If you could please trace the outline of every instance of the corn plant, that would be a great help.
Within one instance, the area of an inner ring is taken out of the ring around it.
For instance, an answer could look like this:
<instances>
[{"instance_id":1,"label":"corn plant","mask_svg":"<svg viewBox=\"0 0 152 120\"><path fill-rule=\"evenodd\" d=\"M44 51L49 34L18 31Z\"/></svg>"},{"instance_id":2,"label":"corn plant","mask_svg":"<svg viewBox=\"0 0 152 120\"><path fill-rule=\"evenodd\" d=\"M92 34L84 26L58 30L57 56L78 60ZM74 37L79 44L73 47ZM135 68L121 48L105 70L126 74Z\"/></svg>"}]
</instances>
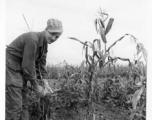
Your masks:
<instances>
[{"instance_id":1,"label":"corn plant","mask_svg":"<svg viewBox=\"0 0 152 120\"><path fill-rule=\"evenodd\" d=\"M101 37L101 40L97 39L93 40L93 42L88 41L84 42L81 41L76 38L72 37L69 37L70 39L75 40L83 44L83 49L85 52L85 61L81 62L84 64L85 63L88 69L87 73L89 81L88 80L89 88L89 99L90 103L92 100L92 96L94 93L96 87L97 89L96 79L98 78L96 77L97 73L98 65L101 70L104 70L104 67L109 64L112 63L112 65L119 59L123 61L128 61L129 63L130 69L127 71L131 71L128 73L130 77L127 79L131 80L127 82L125 81L120 77L119 76L119 81L120 85L119 88L127 89L127 85L128 85L134 81L131 81L133 73L132 72L134 66L133 62L132 64L128 58L123 58L117 57L113 58L111 57L109 52L112 47L116 45L116 43L122 40L125 36L129 36L131 41L132 40L135 42L133 43L137 43L137 56L140 52L142 52L146 61L147 61L147 52L143 46L142 44L138 43L137 42L137 38L130 34L126 34L115 41L112 45L107 48L106 44L107 42L106 36L109 32L111 30L114 19L112 18L109 19L107 26L105 26L105 22L108 18L108 14L103 12L100 8L99 14L101 17L95 19L95 26L97 33L99 33ZM131 101L132 101L133 112L134 110L135 112L136 107L141 95L143 92L145 87L141 86L132 96L133 96ZM144 76L142 75L141 77L141 72L143 73L141 69L142 69L138 63L138 68L140 72L139 74L138 74L140 78ZM101 51L101 41L102 40L105 46L105 49ZM88 48L92 50L92 54L90 56ZM142 84L143 80L142 80L137 84ZM133 118L133 114L131 112L131 118ZM95 83L94 88L93 86L93 82ZM106 58L108 58L108 60L106 63ZM112 84L115 86L116 83ZM133 87L133 85L130 86ZM105 17L106 15L106 19ZM139 61L138 62L139 64ZM117 92L118 94L118 91Z\"/></svg>"}]
</instances>

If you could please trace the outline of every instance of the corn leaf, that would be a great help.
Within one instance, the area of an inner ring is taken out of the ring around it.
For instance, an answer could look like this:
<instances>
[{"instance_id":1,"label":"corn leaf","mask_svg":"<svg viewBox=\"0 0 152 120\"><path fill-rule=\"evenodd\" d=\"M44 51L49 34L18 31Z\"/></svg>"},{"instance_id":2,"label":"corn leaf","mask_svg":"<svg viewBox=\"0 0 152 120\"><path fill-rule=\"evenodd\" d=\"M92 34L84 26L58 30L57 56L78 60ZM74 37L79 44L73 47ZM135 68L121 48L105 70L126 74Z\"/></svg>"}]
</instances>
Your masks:
<instances>
[{"instance_id":1,"label":"corn leaf","mask_svg":"<svg viewBox=\"0 0 152 120\"><path fill-rule=\"evenodd\" d=\"M86 55L85 53L86 63L88 63L90 66L90 63L88 59L88 45L86 48Z\"/></svg>"},{"instance_id":2,"label":"corn leaf","mask_svg":"<svg viewBox=\"0 0 152 120\"><path fill-rule=\"evenodd\" d=\"M95 42L97 42L97 50L101 50L101 44L100 39L96 39L93 41L94 49L95 47Z\"/></svg>"},{"instance_id":3,"label":"corn leaf","mask_svg":"<svg viewBox=\"0 0 152 120\"><path fill-rule=\"evenodd\" d=\"M98 55L99 53L100 58L103 57L103 49L102 52L99 50L97 50Z\"/></svg>"},{"instance_id":4,"label":"corn leaf","mask_svg":"<svg viewBox=\"0 0 152 120\"><path fill-rule=\"evenodd\" d=\"M144 86L142 87L135 92L133 96L132 103L133 110L136 110L137 104L140 99L141 96L144 90Z\"/></svg>"},{"instance_id":5,"label":"corn leaf","mask_svg":"<svg viewBox=\"0 0 152 120\"><path fill-rule=\"evenodd\" d=\"M82 55L83 55L83 51L87 50L84 48L86 48L87 42L85 42L86 45L83 45L82 51Z\"/></svg>"},{"instance_id":6,"label":"corn leaf","mask_svg":"<svg viewBox=\"0 0 152 120\"><path fill-rule=\"evenodd\" d=\"M137 56L142 50L142 44L141 43L137 43L136 50L137 48Z\"/></svg>"},{"instance_id":7,"label":"corn leaf","mask_svg":"<svg viewBox=\"0 0 152 120\"><path fill-rule=\"evenodd\" d=\"M98 11L99 15L104 19L104 21L108 18L108 14L103 12L105 11L100 8L100 11ZM106 16L105 20L104 17L104 16Z\"/></svg>"},{"instance_id":8,"label":"corn leaf","mask_svg":"<svg viewBox=\"0 0 152 120\"><path fill-rule=\"evenodd\" d=\"M141 61L140 60L137 64L139 72L141 75L144 75L144 63Z\"/></svg>"},{"instance_id":9,"label":"corn leaf","mask_svg":"<svg viewBox=\"0 0 152 120\"><path fill-rule=\"evenodd\" d=\"M93 45L90 41L86 41L85 43L89 43L91 45L86 44L91 48L92 48L93 53L95 50L94 43Z\"/></svg>"},{"instance_id":10,"label":"corn leaf","mask_svg":"<svg viewBox=\"0 0 152 120\"><path fill-rule=\"evenodd\" d=\"M99 31L97 27L97 21L99 20L95 19L94 21L95 27L97 33L97 35Z\"/></svg>"},{"instance_id":11,"label":"corn leaf","mask_svg":"<svg viewBox=\"0 0 152 120\"><path fill-rule=\"evenodd\" d=\"M75 73L77 72L74 73L68 77L71 79L73 78L77 75L79 75L79 73Z\"/></svg>"},{"instance_id":12,"label":"corn leaf","mask_svg":"<svg viewBox=\"0 0 152 120\"><path fill-rule=\"evenodd\" d=\"M133 42L136 43L137 42L137 38L136 38L132 35L130 33L130 37L133 38Z\"/></svg>"},{"instance_id":13,"label":"corn leaf","mask_svg":"<svg viewBox=\"0 0 152 120\"><path fill-rule=\"evenodd\" d=\"M148 57L147 51L144 47L142 43L137 43L136 50L137 48L137 56L141 51L142 53L142 54L146 62L147 62L147 55Z\"/></svg>"},{"instance_id":14,"label":"corn leaf","mask_svg":"<svg viewBox=\"0 0 152 120\"><path fill-rule=\"evenodd\" d=\"M84 43L76 38L72 37L67 37L70 39L75 40L86 46L89 46L85 43Z\"/></svg>"},{"instance_id":15,"label":"corn leaf","mask_svg":"<svg viewBox=\"0 0 152 120\"><path fill-rule=\"evenodd\" d=\"M100 17L99 20L99 21L103 28L105 29L105 26L103 21Z\"/></svg>"},{"instance_id":16,"label":"corn leaf","mask_svg":"<svg viewBox=\"0 0 152 120\"><path fill-rule=\"evenodd\" d=\"M106 51L106 52L110 52L109 51L116 43L120 41L127 35L128 35L130 34L126 34L120 38L113 43Z\"/></svg>"},{"instance_id":17,"label":"corn leaf","mask_svg":"<svg viewBox=\"0 0 152 120\"><path fill-rule=\"evenodd\" d=\"M111 18L110 19L107 26L105 31L105 35L109 32L112 26L114 20L115 19Z\"/></svg>"},{"instance_id":18,"label":"corn leaf","mask_svg":"<svg viewBox=\"0 0 152 120\"><path fill-rule=\"evenodd\" d=\"M128 81L125 80L121 77L119 77L120 82L119 80L119 82L122 88L125 88L128 82Z\"/></svg>"},{"instance_id":19,"label":"corn leaf","mask_svg":"<svg viewBox=\"0 0 152 120\"><path fill-rule=\"evenodd\" d=\"M94 62L92 57L89 55L88 54L89 60L93 63Z\"/></svg>"},{"instance_id":20,"label":"corn leaf","mask_svg":"<svg viewBox=\"0 0 152 120\"><path fill-rule=\"evenodd\" d=\"M99 39L97 39L97 44L100 51L101 49L101 43Z\"/></svg>"},{"instance_id":21,"label":"corn leaf","mask_svg":"<svg viewBox=\"0 0 152 120\"><path fill-rule=\"evenodd\" d=\"M143 85L143 81L145 80L145 77L141 75L139 76L140 80L137 84L136 82L136 86L138 86L138 87Z\"/></svg>"},{"instance_id":22,"label":"corn leaf","mask_svg":"<svg viewBox=\"0 0 152 120\"><path fill-rule=\"evenodd\" d=\"M101 38L104 43L107 43L105 33L105 31L101 24L100 23L99 27Z\"/></svg>"},{"instance_id":23,"label":"corn leaf","mask_svg":"<svg viewBox=\"0 0 152 120\"><path fill-rule=\"evenodd\" d=\"M99 61L99 67L100 69L103 68L104 62L105 64L105 59L101 59L103 60Z\"/></svg>"},{"instance_id":24,"label":"corn leaf","mask_svg":"<svg viewBox=\"0 0 152 120\"><path fill-rule=\"evenodd\" d=\"M81 63L80 68L81 72L82 71L84 70L85 62L87 61L83 60Z\"/></svg>"},{"instance_id":25,"label":"corn leaf","mask_svg":"<svg viewBox=\"0 0 152 120\"><path fill-rule=\"evenodd\" d=\"M148 55L147 51L143 46L142 53L143 55L146 62L147 62L147 59Z\"/></svg>"}]
</instances>

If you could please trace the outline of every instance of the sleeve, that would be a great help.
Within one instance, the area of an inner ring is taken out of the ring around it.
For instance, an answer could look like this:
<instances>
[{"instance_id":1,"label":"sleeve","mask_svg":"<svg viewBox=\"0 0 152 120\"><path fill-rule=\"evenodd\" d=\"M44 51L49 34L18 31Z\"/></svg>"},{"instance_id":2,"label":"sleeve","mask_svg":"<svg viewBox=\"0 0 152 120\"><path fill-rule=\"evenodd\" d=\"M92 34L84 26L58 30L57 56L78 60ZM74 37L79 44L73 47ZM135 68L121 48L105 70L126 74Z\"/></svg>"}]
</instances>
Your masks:
<instances>
[{"instance_id":1,"label":"sleeve","mask_svg":"<svg viewBox=\"0 0 152 120\"><path fill-rule=\"evenodd\" d=\"M28 39L25 41L23 55L22 64L22 68L24 79L29 80L33 86L36 84L36 74L35 63L35 59L37 47L35 41L31 39Z\"/></svg>"},{"instance_id":2,"label":"sleeve","mask_svg":"<svg viewBox=\"0 0 152 120\"><path fill-rule=\"evenodd\" d=\"M46 63L47 51L42 55L42 57L40 61L40 69L42 77L42 79L48 79L49 78L46 67Z\"/></svg>"}]
</instances>

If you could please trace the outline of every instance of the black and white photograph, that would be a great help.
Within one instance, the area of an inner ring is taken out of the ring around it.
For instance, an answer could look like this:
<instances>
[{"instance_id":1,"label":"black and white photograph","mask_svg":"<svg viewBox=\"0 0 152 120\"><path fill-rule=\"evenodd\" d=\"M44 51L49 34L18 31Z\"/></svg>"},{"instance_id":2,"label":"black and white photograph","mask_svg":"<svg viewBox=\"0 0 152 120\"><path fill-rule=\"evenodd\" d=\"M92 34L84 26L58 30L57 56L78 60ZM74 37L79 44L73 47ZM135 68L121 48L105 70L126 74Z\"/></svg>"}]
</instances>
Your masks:
<instances>
[{"instance_id":1,"label":"black and white photograph","mask_svg":"<svg viewBox=\"0 0 152 120\"><path fill-rule=\"evenodd\" d=\"M4 103L1 104L5 106L3 110L5 120L148 120L151 118L147 118L147 107L151 106L147 104L147 85L150 85L148 75L150 75L147 69L150 66L148 46L150 46L148 40L150 40L148 35L149 17L148 0L5 0L5 21L3 26L5 27L5 35L1 32L4 36L3 41L4 49L5 67L3 83L4 91L2 91L4 95Z\"/></svg>"}]
</instances>

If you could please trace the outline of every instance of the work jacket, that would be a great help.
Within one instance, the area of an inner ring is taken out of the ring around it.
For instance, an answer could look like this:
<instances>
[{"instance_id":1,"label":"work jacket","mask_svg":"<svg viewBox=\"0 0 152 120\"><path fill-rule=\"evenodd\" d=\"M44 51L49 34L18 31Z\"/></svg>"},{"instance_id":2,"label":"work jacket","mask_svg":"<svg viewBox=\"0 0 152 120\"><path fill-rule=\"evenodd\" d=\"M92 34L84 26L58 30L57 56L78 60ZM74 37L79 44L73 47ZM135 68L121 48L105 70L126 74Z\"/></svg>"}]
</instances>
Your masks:
<instances>
[{"instance_id":1,"label":"work jacket","mask_svg":"<svg viewBox=\"0 0 152 120\"><path fill-rule=\"evenodd\" d=\"M46 39L45 40L45 35L44 31L40 32L31 32L25 33L16 38L13 42L8 45L6 49L6 53L8 54L9 58L10 58L14 61L16 62L14 63L20 63L15 65L10 64L10 67L9 64L9 59L7 60L9 68L14 67L13 69L21 71L25 80L27 80L32 81L37 79L36 68L41 73L42 79L47 79L48 77L47 71L46 68L46 64L47 48L47 44L48 46Z\"/></svg>"}]
</instances>

